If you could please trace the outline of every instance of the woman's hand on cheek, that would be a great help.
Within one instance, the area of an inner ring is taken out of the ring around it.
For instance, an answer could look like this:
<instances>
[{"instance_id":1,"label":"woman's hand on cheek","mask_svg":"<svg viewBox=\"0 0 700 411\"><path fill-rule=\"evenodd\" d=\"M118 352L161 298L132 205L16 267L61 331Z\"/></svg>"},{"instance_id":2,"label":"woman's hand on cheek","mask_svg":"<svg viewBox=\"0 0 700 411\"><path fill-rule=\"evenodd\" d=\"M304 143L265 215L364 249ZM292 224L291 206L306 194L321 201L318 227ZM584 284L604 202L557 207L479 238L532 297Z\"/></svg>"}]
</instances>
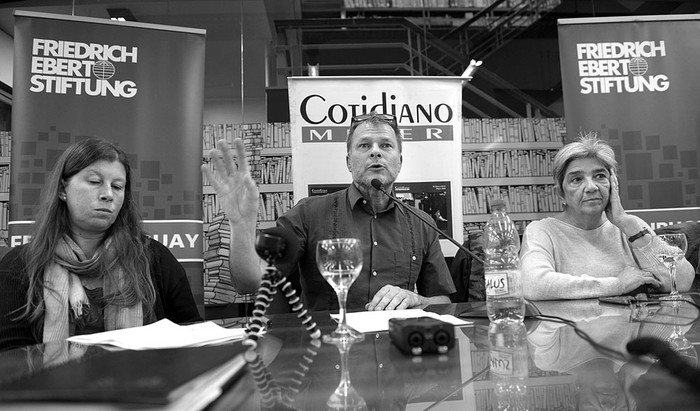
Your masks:
<instances>
[{"instance_id":1,"label":"woman's hand on cheek","mask_svg":"<svg viewBox=\"0 0 700 411\"><path fill-rule=\"evenodd\" d=\"M615 172L611 170L610 181L610 190L608 202L605 211L607 217L609 221L618 226L621 221L627 215L621 203L619 192L619 182Z\"/></svg>"}]
</instances>

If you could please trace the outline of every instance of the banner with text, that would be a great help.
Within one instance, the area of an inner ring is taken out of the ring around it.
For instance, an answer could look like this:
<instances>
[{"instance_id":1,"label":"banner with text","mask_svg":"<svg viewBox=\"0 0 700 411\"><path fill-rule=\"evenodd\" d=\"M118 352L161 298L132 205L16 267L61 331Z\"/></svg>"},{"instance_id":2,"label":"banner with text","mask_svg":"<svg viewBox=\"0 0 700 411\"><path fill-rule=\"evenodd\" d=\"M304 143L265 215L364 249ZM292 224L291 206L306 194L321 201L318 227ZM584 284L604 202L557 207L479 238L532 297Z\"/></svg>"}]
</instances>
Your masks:
<instances>
[{"instance_id":1,"label":"banner with text","mask_svg":"<svg viewBox=\"0 0 700 411\"><path fill-rule=\"evenodd\" d=\"M346 187L353 181L346 165L346 138L352 117L373 111L395 115L402 134L403 166L394 187L396 195L406 202L419 208L432 216L438 227L461 243L463 239L461 190L462 117L461 113L462 85L460 78L418 77L293 77L289 79L290 129L292 151L292 169L295 202L306 196L323 194ZM445 255L453 256L457 249L447 240L440 240Z\"/></svg>"},{"instance_id":2,"label":"banner with text","mask_svg":"<svg viewBox=\"0 0 700 411\"><path fill-rule=\"evenodd\" d=\"M596 131L613 146L619 163L620 193L623 205L628 211L647 220L654 228L679 222L700 220L700 182L698 178L700 139L700 84L697 80L697 68L700 64L700 15L669 15L603 18L560 19L558 28L568 142L581 132Z\"/></svg>"},{"instance_id":3,"label":"banner with text","mask_svg":"<svg viewBox=\"0 0 700 411\"><path fill-rule=\"evenodd\" d=\"M155 239L166 245L186 269L197 302L203 309L202 272L202 181L199 169L202 159L202 117L205 41L205 30L60 15L17 11L15 17L13 112L13 135L9 235L10 245L15 246L29 241L42 187L57 158L71 143L90 137L99 137L118 143L128 155L133 169L134 199L140 207L146 231Z\"/></svg>"}]
</instances>

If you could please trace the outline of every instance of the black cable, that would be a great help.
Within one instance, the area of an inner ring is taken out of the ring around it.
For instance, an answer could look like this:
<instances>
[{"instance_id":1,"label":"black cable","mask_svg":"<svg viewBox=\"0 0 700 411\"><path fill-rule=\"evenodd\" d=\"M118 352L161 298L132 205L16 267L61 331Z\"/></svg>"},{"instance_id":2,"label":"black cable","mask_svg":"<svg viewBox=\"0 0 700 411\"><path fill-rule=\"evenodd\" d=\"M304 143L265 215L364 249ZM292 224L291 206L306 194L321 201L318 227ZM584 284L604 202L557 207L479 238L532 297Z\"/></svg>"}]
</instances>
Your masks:
<instances>
[{"instance_id":1,"label":"black cable","mask_svg":"<svg viewBox=\"0 0 700 411\"><path fill-rule=\"evenodd\" d=\"M700 310L700 304L696 303L695 301L691 299L691 300L680 299L678 300L661 300L659 301L666 302L671 302L678 301L687 303ZM686 295L691 296L695 295L700 297L700 293L698 292L687 292L680 294L682 295Z\"/></svg>"}]
</instances>

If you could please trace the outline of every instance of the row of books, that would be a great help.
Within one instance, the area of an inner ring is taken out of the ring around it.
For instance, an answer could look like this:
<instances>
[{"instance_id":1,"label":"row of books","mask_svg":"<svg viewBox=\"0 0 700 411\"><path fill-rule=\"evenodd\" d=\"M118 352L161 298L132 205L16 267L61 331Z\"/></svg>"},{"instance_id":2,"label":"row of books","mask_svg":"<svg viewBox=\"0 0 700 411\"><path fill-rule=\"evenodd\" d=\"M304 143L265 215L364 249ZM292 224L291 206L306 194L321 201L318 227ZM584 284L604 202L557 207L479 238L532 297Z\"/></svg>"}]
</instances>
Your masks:
<instances>
[{"instance_id":1,"label":"row of books","mask_svg":"<svg viewBox=\"0 0 700 411\"><path fill-rule=\"evenodd\" d=\"M217 200L216 195L212 194L204 194L203 197L203 222L211 224L216 215L221 213L221 209L219 208Z\"/></svg>"},{"instance_id":2,"label":"row of books","mask_svg":"<svg viewBox=\"0 0 700 411\"><path fill-rule=\"evenodd\" d=\"M462 143L487 143L496 142L509 143L532 142L563 142L566 134L566 129L564 119L558 118L496 118L492 119L466 118L463 123Z\"/></svg>"},{"instance_id":3,"label":"row of books","mask_svg":"<svg viewBox=\"0 0 700 411\"><path fill-rule=\"evenodd\" d=\"M205 124L203 127L203 146L204 150L209 150L216 147L219 141L223 139L231 145L235 138L242 138L250 142L254 139L259 139L260 144L255 147L263 148L291 147L290 132L289 123L284 123L274 122L272 123L221 124Z\"/></svg>"},{"instance_id":4,"label":"row of books","mask_svg":"<svg viewBox=\"0 0 700 411\"><path fill-rule=\"evenodd\" d=\"M220 212L213 216L205 230L204 239L204 251L203 255L204 265L204 284L203 288L205 305L237 302L238 294L232 284L230 271L228 266L230 250L230 225L224 213Z\"/></svg>"},{"instance_id":5,"label":"row of books","mask_svg":"<svg viewBox=\"0 0 700 411\"><path fill-rule=\"evenodd\" d=\"M265 157L260 160L261 176L261 184L287 184L292 183L292 171L291 164L292 166L291 156L282 156L278 157Z\"/></svg>"},{"instance_id":6,"label":"row of books","mask_svg":"<svg viewBox=\"0 0 700 411\"><path fill-rule=\"evenodd\" d=\"M0 157L7 157L11 156L11 131L0 131Z\"/></svg>"},{"instance_id":7,"label":"row of books","mask_svg":"<svg viewBox=\"0 0 700 411\"><path fill-rule=\"evenodd\" d=\"M205 229L204 240L204 252L203 257L206 266L207 261L214 260L227 259L229 255L230 226L228 220L223 212L220 212L214 215Z\"/></svg>"},{"instance_id":8,"label":"row of books","mask_svg":"<svg viewBox=\"0 0 700 411\"><path fill-rule=\"evenodd\" d=\"M279 192L277 193L264 193L260 194L260 197L258 213L258 221L273 221L282 215L294 205L292 192Z\"/></svg>"},{"instance_id":9,"label":"row of books","mask_svg":"<svg viewBox=\"0 0 700 411\"><path fill-rule=\"evenodd\" d=\"M493 199L504 199L509 206L507 212L515 213L559 212L563 210L561 203L557 199L554 189L554 185L527 185L525 186L499 186L477 187L464 187L462 190L462 205L464 214L486 214L490 212L490 205Z\"/></svg>"},{"instance_id":10,"label":"row of books","mask_svg":"<svg viewBox=\"0 0 700 411\"><path fill-rule=\"evenodd\" d=\"M482 7L487 7L495 3L500 0L344 0L344 7L349 9L358 8L384 8L388 7L401 8L459 8ZM498 7L502 8L511 7L521 2L521 0L511 0L502 2Z\"/></svg>"},{"instance_id":11,"label":"row of books","mask_svg":"<svg viewBox=\"0 0 700 411\"><path fill-rule=\"evenodd\" d=\"M282 123L277 122L273 123L267 123L262 136L264 148L291 147L290 128L289 123Z\"/></svg>"},{"instance_id":12,"label":"row of books","mask_svg":"<svg viewBox=\"0 0 700 411\"><path fill-rule=\"evenodd\" d=\"M6 193L10 191L10 166L8 165L0 165L0 192L5 193Z\"/></svg>"},{"instance_id":13,"label":"row of books","mask_svg":"<svg viewBox=\"0 0 700 411\"><path fill-rule=\"evenodd\" d=\"M487 178L510 177L551 176L553 172L553 160L558 150L498 150L500 151L480 152L464 152L462 158L462 174L463 178Z\"/></svg>"},{"instance_id":14,"label":"row of books","mask_svg":"<svg viewBox=\"0 0 700 411\"><path fill-rule=\"evenodd\" d=\"M0 226L4 229L6 229L8 225L9 219L9 203L7 202L0 202Z\"/></svg>"}]
</instances>

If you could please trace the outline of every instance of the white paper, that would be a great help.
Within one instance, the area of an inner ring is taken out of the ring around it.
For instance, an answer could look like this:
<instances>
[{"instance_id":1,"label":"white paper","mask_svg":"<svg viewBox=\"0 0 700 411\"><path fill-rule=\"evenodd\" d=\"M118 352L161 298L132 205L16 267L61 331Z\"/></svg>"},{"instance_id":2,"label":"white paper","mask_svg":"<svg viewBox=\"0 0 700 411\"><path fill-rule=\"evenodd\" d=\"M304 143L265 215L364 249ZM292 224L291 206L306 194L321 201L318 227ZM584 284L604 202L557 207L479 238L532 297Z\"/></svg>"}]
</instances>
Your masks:
<instances>
[{"instance_id":1,"label":"white paper","mask_svg":"<svg viewBox=\"0 0 700 411\"><path fill-rule=\"evenodd\" d=\"M110 331L85 335L70 336L67 341L88 345L110 345L126 349L138 350L189 347L194 347L243 339L246 331L242 328L226 329L212 322L206 322L183 326L174 323L166 318L157 322L144 326Z\"/></svg>"},{"instance_id":2,"label":"white paper","mask_svg":"<svg viewBox=\"0 0 700 411\"><path fill-rule=\"evenodd\" d=\"M405 310L371 311L354 312L346 314L346 320L348 325L352 328L363 333L372 332L387 331L389 319L394 318L406 318L429 317L441 320L456 326L462 326L472 324L472 323L458 318L452 315L440 315L432 312L428 312L421 309L407 309ZM331 314L331 317L337 321L339 320L339 314Z\"/></svg>"}]
</instances>

